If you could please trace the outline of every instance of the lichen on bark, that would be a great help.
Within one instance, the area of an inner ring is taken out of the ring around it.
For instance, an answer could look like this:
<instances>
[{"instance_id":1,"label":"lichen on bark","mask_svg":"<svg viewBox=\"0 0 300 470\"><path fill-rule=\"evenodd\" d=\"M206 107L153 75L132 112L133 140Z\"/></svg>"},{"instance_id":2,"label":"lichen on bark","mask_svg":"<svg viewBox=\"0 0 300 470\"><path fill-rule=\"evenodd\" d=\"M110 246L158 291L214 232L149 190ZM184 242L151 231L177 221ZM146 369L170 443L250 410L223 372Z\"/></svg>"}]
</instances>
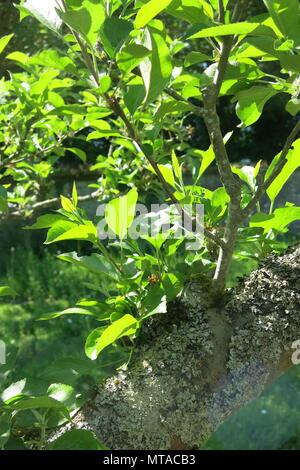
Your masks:
<instances>
[{"instance_id":1,"label":"lichen on bark","mask_svg":"<svg viewBox=\"0 0 300 470\"><path fill-rule=\"evenodd\" d=\"M101 441L112 449L143 449L148 450L189 449L201 446L215 429L236 411L260 394L267 385L291 366L292 342L300 337L300 247L296 246L281 255L272 255L259 267L229 292L226 303L218 308L210 308L201 302L203 292L199 289L190 289L185 296L169 306L167 313L153 318L146 327L137 345L133 359L128 369L109 379L100 386L94 399L76 417L74 426L93 430Z\"/></svg>"}]
</instances>

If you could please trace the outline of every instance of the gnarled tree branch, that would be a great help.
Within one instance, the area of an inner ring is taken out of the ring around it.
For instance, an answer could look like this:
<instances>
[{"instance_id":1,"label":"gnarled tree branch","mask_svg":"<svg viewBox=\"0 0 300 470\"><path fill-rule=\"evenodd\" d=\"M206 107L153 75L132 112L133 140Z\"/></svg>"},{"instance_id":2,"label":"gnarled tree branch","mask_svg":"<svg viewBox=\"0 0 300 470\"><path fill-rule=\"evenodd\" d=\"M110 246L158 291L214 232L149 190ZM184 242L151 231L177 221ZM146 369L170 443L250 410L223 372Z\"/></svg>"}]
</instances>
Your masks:
<instances>
[{"instance_id":1,"label":"gnarled tree branch","mask_svg":"<svg viewBox=\"0 0 300 470\"><path fill-rule=\"evenodd\" d=\"M300 271L300 245L281 255L273 255L230 292L225 305L213 309L208 307L205 298L205 289L195 284L179 301L168 306L168 313L152 318L148 326L144 326L128 370L120 371L118 375L109 379L99 387L96 395L76 417L74 427L90 429L111 449L135 449L158 450L199 448L226 419L259 395L271 382L292 366L293 342L300 338L300 294L298 282Z\"/></svg>"}]
</instances>

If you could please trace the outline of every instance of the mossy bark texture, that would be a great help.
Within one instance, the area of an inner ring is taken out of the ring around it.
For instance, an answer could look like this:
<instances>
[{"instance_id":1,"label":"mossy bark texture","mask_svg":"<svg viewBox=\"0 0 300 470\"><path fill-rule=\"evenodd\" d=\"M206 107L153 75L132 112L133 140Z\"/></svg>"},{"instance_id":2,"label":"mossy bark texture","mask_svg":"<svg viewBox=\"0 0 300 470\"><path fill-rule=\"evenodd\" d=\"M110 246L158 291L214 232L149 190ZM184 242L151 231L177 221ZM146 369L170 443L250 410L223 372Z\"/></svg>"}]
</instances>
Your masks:
<instances>
[{"instance_id":1,"label":"mossy bark texture","mask_svg":"<svg viewBox=\"0 0 300 470\"><path fill-rule=\"evenodd\" d=\"M97 394L75 418L75 427L92 430L111 449L134 449L159 450L199 448L226 419L261 393L265 387L292 366L292 343L300 338L300 247L297 246L280 255L272 255L255 271L241 281L237 287L229 292L223 306L209 308L201 302L202 295L201 286L193 284L182 298L169 306L168 313L153 318L152 323L147 326L139 342L130 368L107 380L98 390Z\"/></svg>"}]
</instances>

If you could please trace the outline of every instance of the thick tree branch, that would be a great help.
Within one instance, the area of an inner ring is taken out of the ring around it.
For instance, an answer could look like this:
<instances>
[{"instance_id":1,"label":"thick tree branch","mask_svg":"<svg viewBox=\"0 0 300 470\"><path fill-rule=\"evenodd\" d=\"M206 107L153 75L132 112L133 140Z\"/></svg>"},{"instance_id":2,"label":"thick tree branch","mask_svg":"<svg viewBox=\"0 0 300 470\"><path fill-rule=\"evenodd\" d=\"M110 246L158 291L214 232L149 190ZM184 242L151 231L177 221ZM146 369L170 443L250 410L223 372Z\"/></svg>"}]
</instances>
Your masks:
<instances>
[{"instance_id":1,"label":"thick tree branch","mask_svg":"<svg viewBox=\"0 0 300 470\"><path fill-rule=\"evenodd\" d=\"M225 246L220 249L216 270L214 276L214 284L217 295L224 290L226 283L228 272L232 258L241 214L240 204L241 198L241 185L239 180L232 171L222 134L218 115L216 109L217 96L218 90L212 86L203 91L205 122L216 159L218 169L222 183L230 198L227 221L224 236L224 240Z\"/></svg>"},{"instance_id":2,"label":"thick tree branch","mask_svg":"<svg viewBox=\"0 0 300 470\"><path fill-rule=\"evenodd\" d=\"M132 358L131 367L110 378L99 386L97 393L77 416L73 427L92 430L102 442L111 449L130 449L159 450L199 448L226 419L255 398L273 381L292 366L293 342L300 338L300 304L298 283L300 268L300 247L298 246L281 255L273 255L231 291L224 306L220 302L216 309L208 308L205 301L205 289L200 284L187 292L181 300L169 305L166 322L159 316L152 317L151 321L144 325Z\"/></svg>"}]
</instances>

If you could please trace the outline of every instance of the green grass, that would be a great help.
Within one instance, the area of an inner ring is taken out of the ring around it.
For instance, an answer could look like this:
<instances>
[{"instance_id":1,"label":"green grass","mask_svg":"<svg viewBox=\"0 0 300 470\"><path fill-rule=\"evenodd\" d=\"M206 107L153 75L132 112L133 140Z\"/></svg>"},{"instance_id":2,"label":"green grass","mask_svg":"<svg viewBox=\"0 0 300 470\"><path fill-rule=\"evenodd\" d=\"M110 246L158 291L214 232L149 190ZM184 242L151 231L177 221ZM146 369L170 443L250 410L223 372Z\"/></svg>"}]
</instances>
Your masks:
<instances>
[{"instance_id":1,"label":"green grass","mask_svg":"<svg viewBox=\"0 0 300 470\"><path fill-rule=\"evenodd\" d=\"M85 356L84 346L87 335L94 328L98 326L90 317L77 317L71 316L45 321L38 320L43 314L63 310L74 305L80 299L91 295L91 291L84 287L83 281L94 281L93 277L88 275L79 267L62 262L46 250L42 257L36 256L30 248L21 247L12 252L11 260L5 276L0 280L0 284L8 284L18 292L19 296L14 298L0 298L0 339L5 341L8 353L12 356L16 355L16 359L12 362L1 384L1 365L0 369L0 388L25 377L36 382L38 390L39 380L43 383L43 389L51 383L51 375L44 381L45 371L58 360L65 357L71 357L86 363L87 367L92 362ZM90 378L86 377L81 380L80 386L84 388L91 382ZM95 368L92 364L90 368L94 376Z\"/></svg>"},{"instance_id":2,"label":"green grass","mask_svg":"<svg viewBox=\"0 0 300 470\"><path fill-rule=\"evenodd\" d=\"M204 450L262 450L281 449L300 450L300 366L295 366L270 386L255 400L249 404L228 420L215 432L202 448ZM256 268L259 263L255 260L251 259L240 262L235 262L231 266L229 285L232 286L236 283L236 279L247 274ZM283 250L300 240L294 237L286 236L279 239L278 249Z\"/></svg>"},{"instance_id":3,"label":"green grass","mask_svg":"<svg viewBox=\"0 0 300 470\"><path fill-rule=\"evenodd\" d=\"M242 409L236 414L229 419L216 431L202 448L204 450L222 449L245 450L299 449L300 449L300 366L295 366L288 372L278 379L255 400Z\"/></svg>"}]
</instances>

